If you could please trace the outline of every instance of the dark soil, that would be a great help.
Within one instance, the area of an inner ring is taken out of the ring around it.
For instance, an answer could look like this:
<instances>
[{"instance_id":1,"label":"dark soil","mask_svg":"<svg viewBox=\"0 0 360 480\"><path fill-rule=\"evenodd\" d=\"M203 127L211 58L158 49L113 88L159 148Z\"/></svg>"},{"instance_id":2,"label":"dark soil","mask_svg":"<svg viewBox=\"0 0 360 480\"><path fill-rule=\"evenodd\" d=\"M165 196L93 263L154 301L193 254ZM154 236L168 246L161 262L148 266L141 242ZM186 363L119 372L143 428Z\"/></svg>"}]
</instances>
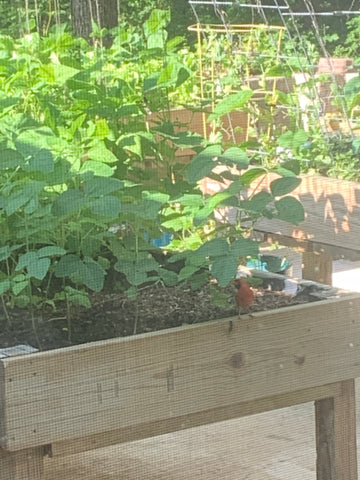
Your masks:
<instances>
[{"instance_id":1,"label":"dark soil","mask_svg":"<svg viewBox=\"0 0 360 480\"><path fill-rule=\"evenodd\" d=\"M209 287L198 290L187 288L171 288L158 285L144 288L136 299L129 299L125 294L95 294L91 297L92 305L91 309L72 307L70 320L68 321L65 310L59 309L55 311L48 309L41 312L35 311L32 318L30 309L7 309L11 322L7 320L4 310L0 308L0 348L10 347L20 344L28 344L41 350L45 350L99 340L130 335L158 330L238 315L238 310L235 303L235 289L232 285L222 292L226 294L221 306L214 305ZM267 310L319 300L307 286L294 296L287 294L259 288L255 290L255 300L248 312Z\"/></svg>"}]
</instances>

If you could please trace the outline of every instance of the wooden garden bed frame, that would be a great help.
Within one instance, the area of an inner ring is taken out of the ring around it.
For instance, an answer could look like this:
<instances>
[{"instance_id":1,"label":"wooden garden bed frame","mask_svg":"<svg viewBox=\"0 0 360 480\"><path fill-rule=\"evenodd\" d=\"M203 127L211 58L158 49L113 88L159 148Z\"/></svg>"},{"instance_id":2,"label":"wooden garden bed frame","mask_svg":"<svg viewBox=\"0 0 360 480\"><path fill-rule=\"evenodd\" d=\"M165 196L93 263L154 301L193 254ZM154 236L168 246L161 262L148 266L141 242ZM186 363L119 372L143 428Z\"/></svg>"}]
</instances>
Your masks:
<instances>
[{"instance_id":1,"label":"wooden garden bed frame","mask_svg":"<svg viewBox=\"0 0 360 480\"><path fill-rule=\"evenodd\" d=\"M232 318L142 335L92 343L58 350L0 359L0 480L41 480L43 476L43 455L65 455L266 411L311 401L315 401L317 465L317 480L357 480L356 426L354 379L360 375L360 294L343 293L333 297L329 289L329 298L316 303L257 313L252 317ZM294 242L304 250L306 275L329 281L329 262L334 252L340 257L344 251L358 255L359 212L358 208L360 187L356 184L335 182L337 190L333 190L333 181L313 177L297 191L309 214L301 228L286 230L287 224L274 223L258 226L269 237L280 239L284 245ZM330 217L335 234L326 243ZM307 200L314 208L308 209Z\"/></svg>"},{"instance_id":2,"label":"wooden garden bed frame","mask_svg":"<svg viewBox=\"0 0 360 480\"><path fill-rule=\"evenodd\" d=\"M232 318L196 325L45 352L0 359L0 415L1 429L0 480L42 480L44 454L63 455L152 436L310 401L316 404L318 460L318 480L353 480L357 479L355 425L354 378L360 375L360 294L344 294L315 303L258 313L254 317Z\"/></svg>"}]
</instances>

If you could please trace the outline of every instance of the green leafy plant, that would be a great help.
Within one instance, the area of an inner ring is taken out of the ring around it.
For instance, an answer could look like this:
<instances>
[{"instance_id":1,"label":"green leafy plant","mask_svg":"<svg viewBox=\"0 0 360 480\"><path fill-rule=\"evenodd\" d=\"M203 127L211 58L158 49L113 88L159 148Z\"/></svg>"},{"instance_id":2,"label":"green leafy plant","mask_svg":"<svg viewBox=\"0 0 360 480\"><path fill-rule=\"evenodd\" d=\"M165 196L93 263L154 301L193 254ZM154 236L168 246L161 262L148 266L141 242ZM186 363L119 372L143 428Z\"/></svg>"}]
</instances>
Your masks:
<instances>
[{"instance_id":1,"label":"green leafy plant","mask_svg":"<svg viewBox=\"0 0 360 480\"><path fill-rule=\"evenodd\" d=\"M182 60L183 38L168 39L166 28L170 19L168 12L154 9L143 27L143 34L133 30L121 31L109 49L93 49L81 39L73 39L64 28L43 37L37 34L17 40L0 36L2 67L0 73L0 221L2 235L0 239L0 296L6 312L10 306L27 307L32 313L33 327L36 332L35 308L65 306L67 321L65 328L71 341L71 312L74 306L89 307L92 293L115 287L132 298L149 285L181 286L187 283L194 289L214 279L223 287L231 282L239 265L258 252L258 244L250 238L256 221L264 217L300 222L304 215L301 205L288 194L300 183L291 166L262 165L255 167L246 145L223 145L220 140L210 142L172 122L169 114L170 102L181 88L185 95L187 82L193 82L192 70ZM226 97L217 103L209 121L220 122L223 115L248 108L254 91L247 89ZM211 196L201 191L200 184L208 176L226 185L223 191ZM246 195L249 185L270 173L275 175L268 192L254 190L250 196ZM176 152L186 148L196 153L188 166L178 161ZM163 248L156 247L156 241L165 235L171 242ZM297 146L299 134L295 134L291 145ZM157 113L156 120L149 121L150 112ZM234 220L226 215L230 208ZM138 319L136 315L134 329L136 333Z\"/></svg>"}]
</instances>

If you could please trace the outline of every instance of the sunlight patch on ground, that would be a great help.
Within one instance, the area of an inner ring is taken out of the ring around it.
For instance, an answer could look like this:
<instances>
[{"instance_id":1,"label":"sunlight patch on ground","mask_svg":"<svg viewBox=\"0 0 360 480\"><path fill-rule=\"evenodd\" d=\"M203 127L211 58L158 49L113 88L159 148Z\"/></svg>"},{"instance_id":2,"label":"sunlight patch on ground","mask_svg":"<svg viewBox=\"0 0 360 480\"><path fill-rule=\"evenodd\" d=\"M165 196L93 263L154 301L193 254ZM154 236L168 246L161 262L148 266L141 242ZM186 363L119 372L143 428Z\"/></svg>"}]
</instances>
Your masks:
<instances>
[{"instance_id":1,"label":"sunlight patch on ground","mask_svg":"<svg viewBox=\"0 0 360 480\"><path fill-rule=\"evenodd\" d=\"M360 292L360 261L355 262L344 260L337 260L333 262L333 286L344 289L350 290L356 292Z\"/></svg>"}]
</instances>

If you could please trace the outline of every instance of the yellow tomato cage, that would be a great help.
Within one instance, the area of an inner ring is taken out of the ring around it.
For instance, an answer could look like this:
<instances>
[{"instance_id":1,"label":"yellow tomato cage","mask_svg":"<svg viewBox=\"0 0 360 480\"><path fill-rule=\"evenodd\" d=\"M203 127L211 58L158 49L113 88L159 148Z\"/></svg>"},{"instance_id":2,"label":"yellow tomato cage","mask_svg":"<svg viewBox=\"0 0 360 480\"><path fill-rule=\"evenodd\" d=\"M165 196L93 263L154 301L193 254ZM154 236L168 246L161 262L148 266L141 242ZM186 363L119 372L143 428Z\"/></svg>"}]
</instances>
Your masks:
<instances>
[{"instance_id":1,"label":"yellow tomato cage","mask_svg":"<svg viewBox=\"0 0 360 480\"><path fill-rule=\"evenodd\" d=\"M285 31L285 27L260 24L222 25L209 24L205 25L198 23L187 28L190 31L196 32L197 37L199 64L200 90L200 96L202 101L206 101L205 94L206 70L210 68L211 95L212 101L212 111L215 107L215 100L216 68L214 55L212 55L210 62L210 66L204 64L205 54L204 49L207 42L207 36L217 34L229 36L238 36L238 44L247 46L242 50L240 49L233 53L245 55L250 57L256 51L259 34L267 34L271 35L276 54L275 62L279 63L282 39ZM267 83L265 82L264 88L260 88L255 91L258 99L260 94L264 95L271 94L275 97L278 78L273 76L271 88L267 90ZM244 86L251 88L251 68L250 62L245 64ZM206 119L206 114L204 111L202 115L203 131L204 138L207 138ZM248 116L248 121L246 139L248 139L248 135L250 123L250 116Z\"/></svg>"}]
</instances>

